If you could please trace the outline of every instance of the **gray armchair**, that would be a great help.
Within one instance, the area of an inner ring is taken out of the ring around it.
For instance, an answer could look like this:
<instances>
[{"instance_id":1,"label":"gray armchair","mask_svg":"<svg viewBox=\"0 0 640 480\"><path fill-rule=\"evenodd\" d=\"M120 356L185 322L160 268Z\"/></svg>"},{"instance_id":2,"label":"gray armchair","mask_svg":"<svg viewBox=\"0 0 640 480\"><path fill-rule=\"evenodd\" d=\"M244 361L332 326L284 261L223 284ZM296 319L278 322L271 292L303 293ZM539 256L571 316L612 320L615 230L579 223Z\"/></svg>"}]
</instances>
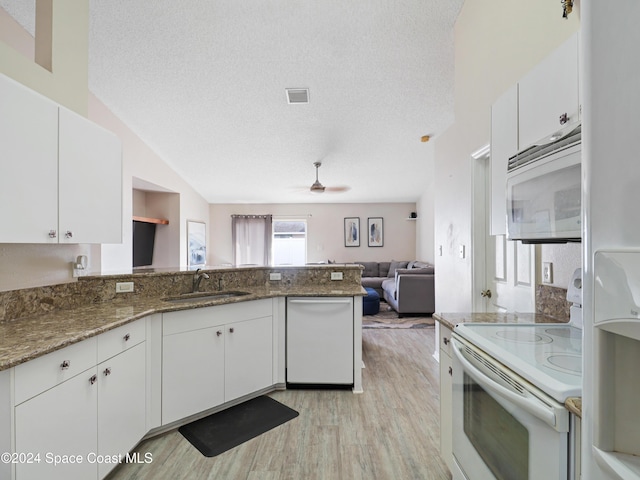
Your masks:
<instances>
[{"instance_id":1,"label":"gray armchair","mask_svg":"<svg viewBox=\"0 0 640 480\"><path fill-rule=\"evenodd\" d=\"M406 314L432 314L435 310L434 267L428 264L423 264L410 269L397 269L395 273L395 277L385 279L382 283L383 296L387 303L402 316Z\"/></svg>"}]
</instances>

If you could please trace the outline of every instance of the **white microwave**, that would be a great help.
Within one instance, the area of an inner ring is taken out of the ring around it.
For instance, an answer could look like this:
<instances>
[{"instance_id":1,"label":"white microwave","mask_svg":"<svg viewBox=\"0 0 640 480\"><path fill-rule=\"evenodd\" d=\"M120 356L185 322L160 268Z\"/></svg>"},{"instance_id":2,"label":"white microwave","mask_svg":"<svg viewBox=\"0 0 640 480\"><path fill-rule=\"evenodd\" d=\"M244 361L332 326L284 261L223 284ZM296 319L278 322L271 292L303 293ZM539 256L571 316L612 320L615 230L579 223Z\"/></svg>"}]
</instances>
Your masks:
<instances>
[{"instance_id":1,"label":"white microwave","mask_svg":"<svg viewBox=\"0 0 640 480\"><path fill-rule=\"evenodd\" d=\"M568 132L555 134L548 143L541 142L530 147L509 159L507 171L507 237L511 240L519 240L525 243L555 243L580 242L582 237L582 225L581 136L581 125L572 127Z\"/></svg>"}]
</instances>

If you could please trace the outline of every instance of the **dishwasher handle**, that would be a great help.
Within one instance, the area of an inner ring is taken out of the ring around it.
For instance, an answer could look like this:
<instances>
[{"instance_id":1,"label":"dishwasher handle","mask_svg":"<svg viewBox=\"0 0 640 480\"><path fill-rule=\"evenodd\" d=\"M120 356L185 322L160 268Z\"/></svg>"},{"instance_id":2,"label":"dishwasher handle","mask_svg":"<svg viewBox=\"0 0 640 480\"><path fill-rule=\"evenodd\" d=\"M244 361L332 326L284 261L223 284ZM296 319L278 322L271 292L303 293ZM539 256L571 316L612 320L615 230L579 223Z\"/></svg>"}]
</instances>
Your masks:
<instances>
[{"instance_id":1,"label":"dishwasher handle","mask_svg":"<svg viewBox=\"0 0 640 480\"><path fill-rule=\"evenodd\" d=\"M315 298L313 299L289 299L289 303L300 304L351 304L351 298L339 299L321 299Z\"/></svg>"}]
</instances>

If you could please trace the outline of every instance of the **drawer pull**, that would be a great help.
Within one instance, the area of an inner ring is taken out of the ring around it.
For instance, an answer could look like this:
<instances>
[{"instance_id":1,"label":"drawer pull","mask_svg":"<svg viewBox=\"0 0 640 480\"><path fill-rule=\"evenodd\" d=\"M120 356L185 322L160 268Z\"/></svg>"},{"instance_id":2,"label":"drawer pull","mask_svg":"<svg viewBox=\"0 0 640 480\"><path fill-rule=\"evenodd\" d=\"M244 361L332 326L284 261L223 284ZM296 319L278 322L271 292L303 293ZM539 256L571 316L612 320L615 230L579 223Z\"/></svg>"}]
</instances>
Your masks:
<instances>
[{"instance_id":1,"label":"drawer pull","mask_svg":"<svg viewBox=\"0 0 640 480\"><path fill-rule=\"evenodd\" d=\"M230 329L229 327L229 332L232 333L234 333L234 329L232 326Z\"/></svg>"},{"instance_id":2,"label":"drawer pull","mask_svg":"<svg viewBox=\"0 0 640 480\"><path fill-rule=\"evenodd\" d=\"M90 384L93 385L96 383L97 379L97 374L96 376L95 374L91 376L89 380Z\"/></svg>"},{"instance_id":3,"label":"drawer pull","mask_svg":"<svg viewBox=\"0 0 640 480\"><path fill-rule=\"evenodd\" d=\"M61 364L61 369L63 370L67 370L70 366L70 361L68 360L64 360Z\"/></svg>"},{"instance_id":4,"label":"drawer pull","mask_svg":"<svg viewBox=\"0 0 640 480\"><path fill-rule=\"evenodd\" d=\"M103 371L105 372L103 372L105 376L107 376L111 374L111 369L112 368L108 367Z\"/></svg>"},{"instance_id":5,"label":"drawer pull","mask_svg":"<svg viewBox=\"0 0 640 480\"><path fill-rule=\"evenodd\" d=\"M65 238L69 239L72 238L73 238L73 232L68 230L68 231L65 232Z\"/></svg>"},{"instance_id":6,"label":"drawer pull","mask_svg":"<svg viewBox=\"0 0 640 480\"><path fill-rule=\"evenodd\" d=\"M128 333L126 334L125 334L123 338L125 342L129 341L130 339L130 334Z\"/></svg>"},{"instance_id":7,"label":"drawer pull","mask_svg":"<svg viewBox=\"0 0 640 480\"><path fill-rule=\"evenodd\" d=\"M447 345L451 342L450 341L448 337L444 337L443 339L443 343L446 345Z\"/></svg>"},{"instance_id":8,"label":"drawer pull","mask_svg":"<svg viewBox=\"0 0 640 480\"><path fill-rule=\"evenodd\" d=\"M50 230L48 234L49 238L56 238L57 236L57 231L55 230Z\"/></svg>"},{"instance_id":9,"label":"drawer pull","mask_svg":"<svg viewBox=\"0 0 640 480\"><path fill-rule=\"evenodd\" d=\"M220 330L216 331L216 335L219 336L223 335L222 334L222 332L223 331Z\"/></svg>"}]
</instances>

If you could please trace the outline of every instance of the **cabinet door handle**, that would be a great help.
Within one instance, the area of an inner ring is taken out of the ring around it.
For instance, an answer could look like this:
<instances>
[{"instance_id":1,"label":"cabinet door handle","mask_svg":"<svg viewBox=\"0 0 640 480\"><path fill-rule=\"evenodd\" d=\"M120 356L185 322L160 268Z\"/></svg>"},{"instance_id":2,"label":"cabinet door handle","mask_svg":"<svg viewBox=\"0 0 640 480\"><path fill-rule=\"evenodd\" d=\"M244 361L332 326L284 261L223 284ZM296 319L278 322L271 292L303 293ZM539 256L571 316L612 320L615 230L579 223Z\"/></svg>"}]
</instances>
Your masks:
<instances>
[{"instance_id":1,"label":"cabinet door handle","mask_svg":"<svg viewBox=\"0 0 640 480\"><path fill-rule=\"evenodd\" d=\"M63 370L67 370L70 366L70 361L68 360L63 360L63 362L61 364L61 369Z\"/></svg>"},{"instance_id":2,"label":"cabinet door handle","mask_svg":"<svg viewBox=\"0 0 640 480\"><path fill-rule=\"evenodd\" d=\"M123 338L125 342L129 341L130 339L130 334L128 333L126 334L125 334Z\"/></svg>"},{"instance_id":3,"label":"cabinet door handle","mask_svg":"<svg viewBox=\"0 0 640 480\"><path fill-rule=\"evenodd\" d=\"M229 332L232 333L234 333L234 329L232 326L230 329L229 327Z\"/></svg>"},{"instance_id":4,"label":"cabinet door handle","mask_svg":"<svg viewBox=\"0 0 640 480\"><path fill-rule=\"evenodd\" d=\"M97 374L96 376L95 374L91 376L89 380L90 384L93 385L96 383L97 379Z\"/></svg>"},{"instance_id":5,"label":"cabinet door handle","mask_svg":"<svg viewBox=\"0 0 640 480\"><path fill-rule=\"evenodd\" d=\"M223 331L220 330L216 331L216 335L219 336L223 335L222 334L222 332Z\"/></svg>"},{"instance_id":6,"label":"cabinet door handle","mask_svg":"<svg viewBox=\"0 0 640 480\"><path fill-rule=\"evenodd\" d=\"M450 365L448 368L448 372L451 377L452 375L452 368Z\"/></svg>"},{"instance_id":7,"label":"cabinet door handle","mask_svg":"<svg viewBox=\"0 0 640 480\"><path fill-rule=\"evenodd\" d=\"M50 230L48 234L49 238L56 238L57 236L57 231L52 229L53 230Z\"/></svg>"},{"instance_id":8,"label":"cabinet door handle","mask_svg":"<svg viewBox=\"0 0 640 480\"><path fill-rule=\"evenodd\" d=\"M107 376L111 374L111 369L112 368L108 367L103 371L105 372L103 372L105 376Z\"/></svg>"},{"instance_id":9,"label":"cabinet door handle","mask_svg":"<svg viewBox=\"0 0 640 480\"><path fill-rule=\"evenodd\" d=\"M65 238L67 238L68 239L73 237L73 235L72 231L69 231L69 230L65 232Z\"/></svg>"},{"instance_id":10,"label":"cabinet door handle","mask_svg":"<svg viewBox=\"0 0 640 480\"><path fill-rule=\"evenodd\" d=\"M443 340L444 345L448 345L450 342L449 338L448 337L444 337Z\"/></svg>"},{"instance_id":11,"label":"cabinet door handle","mask_svg":"<svg viewBox=\"0 0 640 480\"><path fill-rule=\"evenodd\" d=\"M559 116L559 121L561 125L562 125L566 124L569 120L570 119L567 113L564 113Z\"/></svg>"}]
</instances>

